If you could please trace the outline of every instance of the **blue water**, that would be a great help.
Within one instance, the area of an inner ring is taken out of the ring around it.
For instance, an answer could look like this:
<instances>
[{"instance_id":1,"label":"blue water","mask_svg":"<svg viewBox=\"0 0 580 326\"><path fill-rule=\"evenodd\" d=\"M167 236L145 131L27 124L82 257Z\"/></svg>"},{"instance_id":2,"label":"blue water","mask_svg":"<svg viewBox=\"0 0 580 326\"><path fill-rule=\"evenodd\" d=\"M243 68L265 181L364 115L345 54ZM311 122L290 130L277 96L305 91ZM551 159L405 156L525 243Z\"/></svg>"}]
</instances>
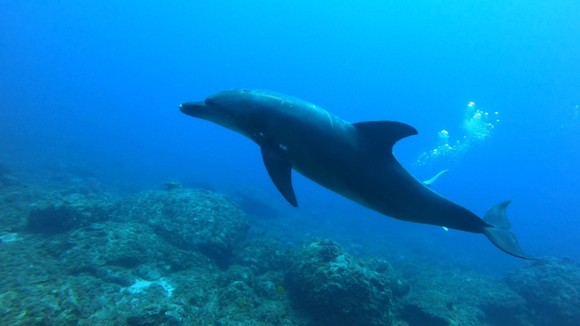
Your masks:
<instances>
[{"instance_id":1,"label":"blue water","mask_svg":"<svg viewBox=\"0 0 580 326\"><path fill-rule=\"evenodd\" d=\"M274 205L285 211L287 204L276 192L263 167L258 147L245 138L208 122L187 117L177 110L180 102L200 100L217 91L232 88L260 88L285 93L311 101L349 121L398 120L418 128L419 135L400 141L395 148L396 157L420 179L427 179L443 168L451 170L434 188L438 192L481 215L491 206L505 199L513 199L509 212L513 228L525 250L534 255L580 258L580 200L580 112L580 3L576 1L343 1L197 1L4 1L0 5L0 162L19 172L41 179L52 171L65 168L86 171L105 183L131 192L157 186L166 180L178 180L185 184L209 183L218 188L250 187L272 195ZM495 268L517 265L520 261L502 253L480 236L396 221L361 208L297 175L294 186L301 206L287 215L285 233L294 233L292 214L312 218L311 233L316 235L318 224L366 247L410 248L437 259L454 256ZM473 145L455 159L437 159L420 167L413 164L420 153L437 147L438 131L446 129L454 139L461 139L465 108L471 100L488 113L500 112L501 120L486 139Z\"/></svg>"}]
</instances>

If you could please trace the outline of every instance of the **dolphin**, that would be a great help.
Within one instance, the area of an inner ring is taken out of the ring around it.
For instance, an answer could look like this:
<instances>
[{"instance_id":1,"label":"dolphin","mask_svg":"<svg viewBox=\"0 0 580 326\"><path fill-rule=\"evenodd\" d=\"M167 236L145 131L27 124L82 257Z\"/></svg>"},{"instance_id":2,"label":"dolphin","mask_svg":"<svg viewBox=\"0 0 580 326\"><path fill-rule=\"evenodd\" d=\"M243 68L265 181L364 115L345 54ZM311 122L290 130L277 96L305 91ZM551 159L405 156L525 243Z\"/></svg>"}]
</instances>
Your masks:
<instances>
[{"instance_id":1,"label":"dolphin","mask_svg":"<svg viewBox=\"0 0 580 326\"><path fill-rule=\"evenodd\" d=\"M180 111L187 115L207 120L244 135L259 145L264 163L271 180L282 195L292 206L298 206L292 183L292 169L326 188L384 215L411 222L435 225L458 230L484 234L496 247L513 256L525 259L534 259L522 250L515 236L510 230L511 226L507 218L506 210L511 201L505 201L492 207L482 219L467 209L437 194L429 186L415 178L394 157L392 150L395 143L401 139L418 133L416 129L404 123L393 121L375 121L350 123L311 103L294 97L263 90L236 89L223 91L213 95L200 102L187 102L180 105Z\"/></svg>"}]
</instances>

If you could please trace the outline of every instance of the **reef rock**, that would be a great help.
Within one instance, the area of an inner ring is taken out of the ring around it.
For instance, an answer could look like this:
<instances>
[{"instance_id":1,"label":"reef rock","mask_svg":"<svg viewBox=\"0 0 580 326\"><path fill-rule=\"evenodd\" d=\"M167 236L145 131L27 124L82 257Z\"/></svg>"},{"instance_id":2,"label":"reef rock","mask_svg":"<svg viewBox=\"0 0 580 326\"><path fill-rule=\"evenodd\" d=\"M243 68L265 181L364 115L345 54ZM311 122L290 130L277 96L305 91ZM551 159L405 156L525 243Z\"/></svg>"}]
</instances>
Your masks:
<instances>
[{"instance_id":1,"label":"reef rock","mask_svg":"<svg viewBox=\"0 0 580 326\"><path fill-rule=\"evenodd\" d=\"M535 311L534 323L544 325L580 325L580 266L574 261L567 259L548 258L532 262L529 266L520 269L508 275L507 280L509 286L521 295L527 301L529 308Z\"/></svg>"},{"instance_id":2,"label":"reef rock","mask_svg":"<svg viewBox=\"0 0 580 326\"><path fill-rule=\"evenodd\" d=\"M287 245L278 239L275 239L267 237L256 238L248 239L235 249L233 254L232 263L250 267L254 273L259 274L265 273L271 271L279 271L286 270L289 264L290 250Z\"/></svg>"},{"instance_id":3,"label":"reef rock","mask_svg":"<svg viewBox=\"0 0 580 326\"><path fill-rule=\"evenodd\" d=\"M17 186L21 184L18 178L12 174L12 173L8 168L1 164L0 165L0 188L7 187Z\"/></svg>"},{"instance_id":4,"label":"reef rock","mask_svg":"<svg viewBox=\"0 0 580 326\"><path fill-rule=\"evenodd\" d=\"M224 196L203 189L184 189L178 188L164 191L147 191L127 199L123 202L120 209L115 212L116 218L122 221L139 221L148 225L159 235L172 244L183 249L199 251L219 262L229 259L229 255L238 242L244 238L247 232L248 225L245 213Z\"/></svg>"},{"instance_id":5,"label":"reef rock","mask_svg":"<svg viewBox=\"0 0 580 326\"><path fill-rule=\"evenodd\" d=\"M27 218L27 229L33 233L54 234L67 231L96 222L101 222L110 218L110 213L114 210L116 201L114 197L104 194L88 194L72 193L64 195L60 193L56 192L50 194L43 199L33 203Z\"/></svg>"},{"instance_id":6,"label":"reef rock","mask_svg":"<svg viewBox=\"0 0 580 326\"><path fill-rule=\"evenodd\" d=\"M66 234L53 237L47 240L46 247L52 255L65 265L71 274L87 273L111 282L124 285L132 281L133 275L129 275L136 271L138 277L145 279L152 280L159 278L162 273L174 272L190 268L195 265L204 266L209 264L208 258L195 252L179 250L166 243L146 225L128 222L124 223L107 222L102 224L94 224L88 227L78 229Z\"/></svg>"},{"instance_id":7,"label":"reef rock","mask_svg":"<svg viewBox=\"0 0 580 326\"><path fill-rule=\"evenodd\" d=\"M525 300L512 291L502 281L472 271L440 266L426 265L418 263L405 273L410 284L409 294L403 298L401 308L397 313L397 317L412 326L427 325L460 325L464 326L473 325L526 325L525 314Z\"/></svg>"},{"instance_id":8,"label":"reef rock","mask_svg":"<svg viewBox=\"0 0 580 326\"><path fill-rule=\"evenodd\" d=\"M287 276L288 290L295 304L305 310L314 318L327 325L390 325L390 313L392 298L392 286L394 279L388 272L380 273L363 265L347 253L337 244L330 240L315 239L306 243L296 253L291 261L290 268Z\"/></svg>"}]
</instances>

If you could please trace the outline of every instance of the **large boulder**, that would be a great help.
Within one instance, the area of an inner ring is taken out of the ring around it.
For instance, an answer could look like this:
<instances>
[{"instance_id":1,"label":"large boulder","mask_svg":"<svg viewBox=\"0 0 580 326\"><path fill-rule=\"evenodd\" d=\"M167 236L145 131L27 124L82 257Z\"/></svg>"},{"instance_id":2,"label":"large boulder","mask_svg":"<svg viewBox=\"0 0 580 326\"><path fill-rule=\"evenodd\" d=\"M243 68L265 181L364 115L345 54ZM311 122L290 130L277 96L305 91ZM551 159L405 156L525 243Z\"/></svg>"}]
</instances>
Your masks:
<instances>
[{"instance_id":1,"label":"large boulder","mask_svg":"<svg viewBox=\"0 0 580 326\"><path fill-rule=\"evenodd\" d=\"M106 194L61 193L55 192L47 195L42 199L35 202L30 209L27 220L27 228L30 232L46 234L55 234L68 231L77 228L89 225L92 223L105 221L109 219L112 212L116 206L116 197Z\"/></svg>"},{"instance_id":2,"label":"large boulder","mask_svg":"<svg viewBox=\"0 0 580 326\"><path fill-rule=\"evenodd\" d=\"M151 280L159 278L161 274L174 272L191 268L195 266L211 266L208 258L198 253L177 249L167 243L159 236L153 232L149 226L137 223L129 223L107 222L77 229L68 233L52 237L47 240L45 246L50 254L63 263L71 274L88 273L115 283L126 285L126 280L132 281L135 271L140 278Z\"/></svg>"},{"instance_id":3,"label":"large boulder","mask_svg":"<svg viewBox=\"0 0 580 326\"><path fill-rule=\"evenodd\" d=\"M277 239L266 237L258 237L256 238L248 239L235 249L233 254L232 263L244 266L250 267L255 274L257 275L272 271L282 271L287 269L289 263L290 251L288 245Z\"/></svg>"},{"instance_id":4,"label":"large boulder","mask_svg":"<svg viewBox=\"0 0 580 326\"><path fill-rule=\"evenodd\" d=\"M362 264L346 252L337 244L330 240L315 239L304 244L296 253L292 259L287 276L288 290L295 304L306 311L315 319L326 325L387 325L391 323L390 315L394 277L387 270L380 273Z\"/></svg>"},{"instance_id":5,"label":"large boulder","mask_svg":"<svg viewBox=\"0 0 580 326\"><path fill-rule=\"evenodd\" d=\"M409 261L407 266L398 266L409 283L409 293L402 298L400 307L397 312L397 318L412 326L427 325L465 325L526 325L525 315L526 311L525 302L523 298L513 291L499 279L468 269L451 266L430 264L418 261Z\"/></svg>"},{"instance_id":6,"label":"large boulder","mask_svg":"<svg viewBox=\"0 0 580 326\"><path fill-rule=\"evenodd\" d=\"M580 325L580 266L574 261L567 259L548 258L535 261L529 265L509 274L507 278L507 282L512 289L520 294L527 302L530 309L534 311L534 324L547 325Z\"/></svg>"},{"instance_id":7,"label":"large boulder","mask_svg":"<svg viewBox=\"0 0 580 326\"><path fill-rule=\"evenodd\" d=\"M245 213L224 196L207 190L195 189L176 188L176 189L143 192L124 200L120 209L115 212L116 218L120 220L141 222L148 225L159 235L172 244L183 249L199 251L218 261L229 260L231 251L245 236L249 227L247 221Z\"/></svg>"}]
</instances>

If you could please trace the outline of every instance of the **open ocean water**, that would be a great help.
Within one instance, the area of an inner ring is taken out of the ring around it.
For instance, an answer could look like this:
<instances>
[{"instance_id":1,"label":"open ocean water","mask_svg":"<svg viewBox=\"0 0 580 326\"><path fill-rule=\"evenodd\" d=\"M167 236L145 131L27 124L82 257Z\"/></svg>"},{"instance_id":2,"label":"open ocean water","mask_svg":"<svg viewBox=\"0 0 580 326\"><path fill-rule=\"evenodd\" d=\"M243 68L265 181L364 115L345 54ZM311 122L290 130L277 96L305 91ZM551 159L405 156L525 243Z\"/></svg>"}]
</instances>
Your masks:
<instances>
[{"instance_id":1,"label":"open ocean water","mask_svg":"<svg viewBox=\"0 0 580 326\"><path fill-rule=\"evenodd\" d=\"M580 1L282 1L1 1L0 8L0 325L580 325L580 172ZM396 120L415 127L420 134L398 141L393 150L398 161L421 181L447 169L431 189L482 217L496 203L512 199L507 215L522 248L538 260L527 261L504 254L481 235L391 219L351 202L294 172L293 183L300 207L291 207L272 184L256 145L246 138L213 123L189 117L178 111L181 102L200 101L219 91L240 88L272 90L311 102L348 121Z\"/></svg>"}]
</instances>

